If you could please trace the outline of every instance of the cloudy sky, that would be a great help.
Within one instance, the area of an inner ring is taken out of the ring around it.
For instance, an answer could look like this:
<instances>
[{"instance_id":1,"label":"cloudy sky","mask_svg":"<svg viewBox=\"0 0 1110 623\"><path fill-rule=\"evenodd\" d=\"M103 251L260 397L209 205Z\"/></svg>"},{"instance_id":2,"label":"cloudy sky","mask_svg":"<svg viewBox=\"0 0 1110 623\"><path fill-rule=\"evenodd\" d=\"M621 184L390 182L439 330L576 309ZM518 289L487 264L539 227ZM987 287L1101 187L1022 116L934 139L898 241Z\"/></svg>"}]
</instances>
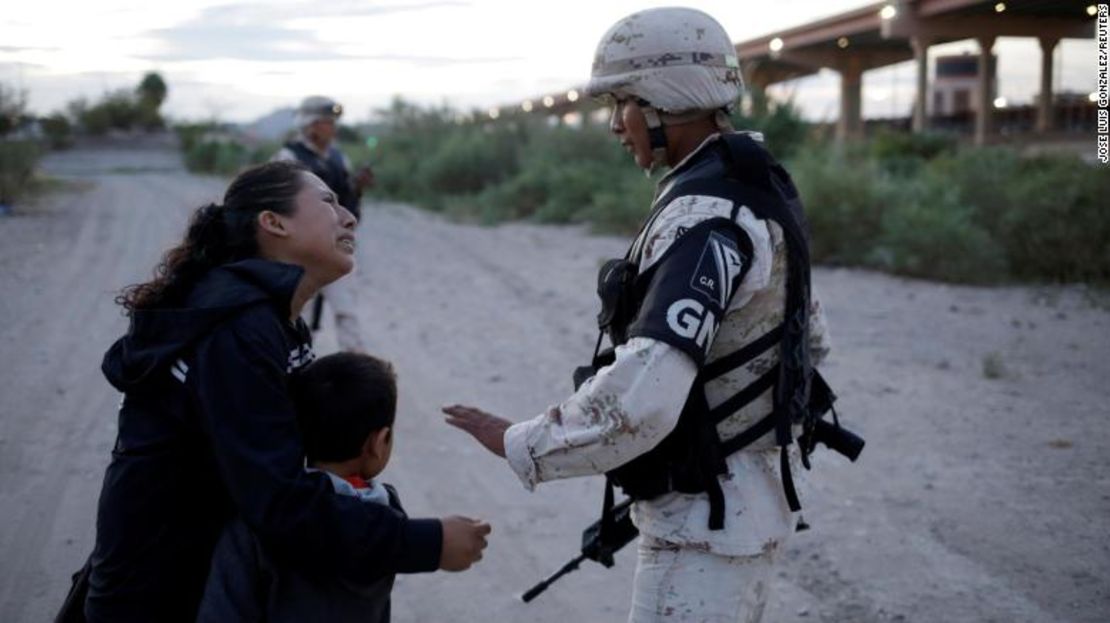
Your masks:
<instances>
[{"instance_id":1,"label":"cloudy sky","mask_svg":"<svg viewBox=\"0 0 1110 623\"><path fill-rule=\"evenodd\" d=\"M352 120L364 120L398 94L420 103L447 103L458 108L485 108L575 86L587 77L595 45L609 25L624 15L644 7L676 4L675 0L565 0L556 3L527 0L393 0L263 1L179 0L174 3L124 0L79 1L36 0L8 4L0 15L0 82L26 90L32 111L45 114L80 96L94 98L111 89L134 86L145 71L161 71L171 90L164 110L174 117L248 121L281 106L293 106L305 94L328 94L343 101ZM719 19L734 40L740 41L869 4L868 0L686 0L684 4L705 10ZM998 42L1000 94L1017 103L1031 101L1039 83L1039 50L1032 40L1002 39ZM903 115L910 109L914 81L912 66L903 64L865 73L865 116ZM1056 50L1057 88L1090 93L1096 85L1094 41L1065 40ZM810 118L829 119L836 117L838 83L835 72L824 73L777 87L779 96L793 96ZM933 55L976 50L970 41L933 48Z\"/></svg>"}]
</instances>

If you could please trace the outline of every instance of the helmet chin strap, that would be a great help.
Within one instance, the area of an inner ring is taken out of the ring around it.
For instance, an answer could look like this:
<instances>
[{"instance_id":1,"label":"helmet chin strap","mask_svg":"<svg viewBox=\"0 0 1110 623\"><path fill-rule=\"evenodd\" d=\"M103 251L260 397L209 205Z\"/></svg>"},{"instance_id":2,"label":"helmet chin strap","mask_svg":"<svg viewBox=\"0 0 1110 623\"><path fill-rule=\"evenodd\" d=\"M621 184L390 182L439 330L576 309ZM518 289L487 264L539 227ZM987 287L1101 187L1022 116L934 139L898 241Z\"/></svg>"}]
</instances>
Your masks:
<instances>
[{"instance_id":1,"label":"helmet chin strap","mask_svg":"<svg viewBox=\"0 0 1110 623\"><path fill-rule=\"evenodd\" d=\"M664 129L664 120L669 125L678 125L695 121L706 117L706 111L700 110L677 114L667 113L662 113L649 103L641 99L638 103L645 118L649 137L649 144L652 151L652 161L649 167L644 170L648 178L660 167L666 165L667 141ZM713 115L714 122L721 133L733 132L733 128L726 110L722 108L715 111Z\"/></svg>"},{"instance_id":2,"label":"helmet chin strap","mask_svg":"<svg viewBox=\"0 0 1110 623\"><path fill-rule=\"evenodd\" d=\"M723 108L715 110L714 121L718 129L722 134L734 131L727 109Z\"/></svg>"},{"instance_id":3,"label":"helmet chin strap","mask_svg":"<svg viewBox=\"0 0 1110 623\"><path fill-rule=\"evenodd\" d=\"M652 151L652 160L650 166L645 169L645 174L649 178L658 167L666 165L666 157L667 141L662 122L659 112L652 106L646 102L641 102L640 106L646 121L649 139L649 144Z\"/></svg>"}]
</instances>

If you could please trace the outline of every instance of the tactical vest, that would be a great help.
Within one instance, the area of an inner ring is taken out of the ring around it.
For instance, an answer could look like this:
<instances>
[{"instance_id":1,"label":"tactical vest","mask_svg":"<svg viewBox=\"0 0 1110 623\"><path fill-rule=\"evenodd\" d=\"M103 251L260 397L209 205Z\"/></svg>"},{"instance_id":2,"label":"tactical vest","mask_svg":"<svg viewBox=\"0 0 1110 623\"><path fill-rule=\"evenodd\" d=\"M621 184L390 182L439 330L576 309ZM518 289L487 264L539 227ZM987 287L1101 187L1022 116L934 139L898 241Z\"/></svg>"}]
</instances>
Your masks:
<instances>
[{"instance_id":1,"label":"tactical vest","mask_svg":"<svg viewBox=\"0 0 1110 623\"><path fill-rule=\"evenodd\" d=\"M794 426L800 426L802 433L798 440L804 467L809 468L808 456L819 440L855 459L864 442L841 428L835 414L831 425L820 420L832 407L835 396L810 363L808 347L810 284L809 244L802 204L787 172L757 142L742 133L724 135L659 192L648 219L624 259L607 261L599 273L598 290L603 306L598 318L600 332L592 365L575 371L576 386L613 360L613 350L599 348L606 333L615 347L636 336L636 325L647 287L663 259L641 274L637 265L645 239L659 215L675 198L691 195L718 197L732 202L731 222L718 224L744 232L735 219L741 206L748 208L758 219L774 221L782 228L787 252L786 296L783 323L745 346L702 365L674 430L652 450L607 473L606 507L614 484L634 499L647 500L669 492L707 493L710 504L709 529L723 529L724 497L717 477L727 472L725 458L773 432L780 451L780 466L785 496L792 511L801 509L790 470L788 448L794 441ZM779 351L779 364L713 409L706 400L705 384L745 365L774 347ZM773 387L773 409L752 426L731 438L721 440L717 425ZM745 270L751 265L751 243L745 232L739 242L747 244Z\"/></svg>"},{"instance_id":2,"label":"tactical vest","mask_svg":"<svg viewBox=\"0 0 1110 623\"><path fill-rule=\"evenodd\" d=\"M324 181L337 197L337 201L357 218L361 217L359 204L361 197L351 182L350 176L340 151L334 146L329 147L325 158L300 141L292 141L283 145L295 155L298 161L310 169L312 173Z\"/></svg>"}]
</instances>

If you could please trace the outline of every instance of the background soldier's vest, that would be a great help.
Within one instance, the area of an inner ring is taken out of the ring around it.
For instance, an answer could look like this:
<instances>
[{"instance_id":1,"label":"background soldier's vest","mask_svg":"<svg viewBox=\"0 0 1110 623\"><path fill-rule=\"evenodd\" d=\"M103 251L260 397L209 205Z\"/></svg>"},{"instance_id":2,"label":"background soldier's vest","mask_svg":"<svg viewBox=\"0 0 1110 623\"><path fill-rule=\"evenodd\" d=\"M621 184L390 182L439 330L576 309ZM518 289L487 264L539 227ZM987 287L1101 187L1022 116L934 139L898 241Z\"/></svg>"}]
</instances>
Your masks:
<instances>
[{"instance_id":1,"label":"background soldier's vest","mask_svg":"<svg viewBox=\"0 0 1110 623\"><path fill-rule=\"evenodd\" d=\"M292 141L283 145L295 155L297 159L328 185L331 190L336 194L339 204L346 208L357 218L361 217L359 204L360 196L351 183L350 176L340 151L334 145L329 148L325 157L320 156L301 141Z\"/></svg>"}]
</instances>

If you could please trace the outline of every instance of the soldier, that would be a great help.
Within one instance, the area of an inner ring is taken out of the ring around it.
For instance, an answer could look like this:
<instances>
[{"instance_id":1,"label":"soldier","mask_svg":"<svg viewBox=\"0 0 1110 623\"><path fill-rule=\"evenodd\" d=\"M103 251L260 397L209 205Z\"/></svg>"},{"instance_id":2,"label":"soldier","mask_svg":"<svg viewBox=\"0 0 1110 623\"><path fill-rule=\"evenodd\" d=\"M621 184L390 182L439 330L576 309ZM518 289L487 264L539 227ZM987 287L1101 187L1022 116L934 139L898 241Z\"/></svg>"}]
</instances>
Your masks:
<instances>
[{"instance_id":1,"label":"soldier","mask_svg":"<svg viewBox=\"0 0 1110 623\"><path fill-rule=\"evenodd\" d=\"M616 348L612 353L595 353L595 362L574 394L535 418L515 424L467 405L446 406L447 422L468 432L493 453L505 457L526 488L554 479L608 473L607 486L618 485L635 500L632 516L641 534L629 621L758 621L762 616L772 564L785 539L795 530L798 502L791 469L799 446L791 443L806 404L812 365L826 354L821 310L810 293L808 249L801 206L788 175L765 151L757 134L732 131L727 113L743 89L736 51L723 27L707 14L687 8L663 8L638 12L617 22L600 41L587 90L612 101L611 131L642 169L671 168L660 181L652 210L624 259L607 262L598 281L604 305L598 321Z\"/></svg>"},{"instance_id":2,"label":"soldier","mask_svg":"<svg viewBox=\"0 0 1110 623\"><path fill-rule=\"evenodd\" d=\"M304 99L298 109L296 116L299 133L294 139L286 143L272 160L299 161L326 183L336 193L339 203L349 210L357 219L361 219L360 203L362 192L373 184L373 174L367 166L352 173L349 161L335 143L338 118L343 114L342 106L331 98L320 96L311 96ZM327 286L314 302L311 325L314 331L318 329L321 317L323 301L327 300L334 311L338 346L345 351L365 352L357 314L357 289L348 277Z\"/></svg>"}]
</instances>

